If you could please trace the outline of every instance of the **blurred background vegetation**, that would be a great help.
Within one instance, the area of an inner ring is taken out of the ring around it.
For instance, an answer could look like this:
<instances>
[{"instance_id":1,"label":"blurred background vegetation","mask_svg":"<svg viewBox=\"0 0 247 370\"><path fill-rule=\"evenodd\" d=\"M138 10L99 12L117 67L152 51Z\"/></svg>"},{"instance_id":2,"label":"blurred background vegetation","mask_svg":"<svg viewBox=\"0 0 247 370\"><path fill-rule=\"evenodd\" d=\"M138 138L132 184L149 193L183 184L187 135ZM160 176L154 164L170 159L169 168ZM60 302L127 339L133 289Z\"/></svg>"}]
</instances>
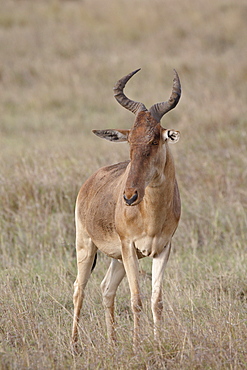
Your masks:
<instances>
[{"instance_id":1,"label":"blurred background vegetation","mask_svg":"<svg viewBox=\"0 0 247 370\"><path fill-rule=\"evenodd\" d=\"M106 0L50 0L0 0L0 211L0 353L2 369L41 369L46 368L115 369L190 369L244 369L247 365L247 330L246 326L247 292L246 182L247 172L246 148L247 54L247 4L242 0L189 1ZM122 282L117 299L117 318L119 326L119 343L116 349L109 348L106 342L103 310L99 285L110 261L100 253L97 267L89 283L83 311L82 356L74 358L69 344L73 309L72 298L76 267L74 244L74 206L77 192L87 177L101 166L128 158L128 145L114 144L98 139L91 134L91 129L130 128L135 117L115 103L112 88L119 78L139 67L143 68L126 88L127 95L149 107L154 103L165 100L170 96L174 68L178 71L182 86L182 97L176 109L162 119L163 127L181 130L181 139L173 149L182 201L182 218L173 243L173 251L165 273L164 290L164 338L161 346L156 348L153 342L149 303L150 297L150 259L140 263L144 304L145 338L140 353L134 356L131 350L132 317L129 307L129 293L127 281Z\"/></svg>"}]
</instances>

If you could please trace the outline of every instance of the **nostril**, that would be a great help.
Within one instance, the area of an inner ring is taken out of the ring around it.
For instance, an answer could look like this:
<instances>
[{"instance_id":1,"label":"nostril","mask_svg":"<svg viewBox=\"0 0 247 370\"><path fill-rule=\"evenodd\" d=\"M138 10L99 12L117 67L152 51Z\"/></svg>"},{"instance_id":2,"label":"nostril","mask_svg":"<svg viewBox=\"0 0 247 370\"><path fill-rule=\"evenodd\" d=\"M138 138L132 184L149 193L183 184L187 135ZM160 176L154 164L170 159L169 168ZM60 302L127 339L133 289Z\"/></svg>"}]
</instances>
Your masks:
<instances>
[{"instance_id":1,"label":"nostril","mask_svg":"<svg viewBox=\"0 0 247 370\"><path fill-rule=\"evenodd\" d=\"M134 195L130 198L127 198L125 194L123 195L124 199L127 204L127 205L131 205L137 200L138 196L137 190Z\"/></svg>"}]
</instances>

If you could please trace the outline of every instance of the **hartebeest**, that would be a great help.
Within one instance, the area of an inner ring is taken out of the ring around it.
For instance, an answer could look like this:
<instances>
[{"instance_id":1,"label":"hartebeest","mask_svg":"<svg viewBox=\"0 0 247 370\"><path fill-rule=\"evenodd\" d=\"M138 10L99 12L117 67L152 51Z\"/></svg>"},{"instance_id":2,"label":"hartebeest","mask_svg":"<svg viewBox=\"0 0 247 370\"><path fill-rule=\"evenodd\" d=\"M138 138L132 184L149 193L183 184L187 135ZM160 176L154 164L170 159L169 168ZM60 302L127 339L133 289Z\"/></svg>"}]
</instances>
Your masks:
<instances>
[{"instance_id":1,"label":"hartebeest","mask_svg":"<svg viewBox=\"0 0 247 370\"><path fill-rule=\"evenodd\" d=\"M118 80L114 88L114 96L121 105L135 114L135 121L133 127L129 130L108 129L104 130L93 130L94 134L111 141L120 142L128 141L130 148L130 160L101 168L84 183L77 197L75 214L76 226L76 243L78 274L74 286L74 314L72 338L72 343L76 344L78 337L78 326L80 312L84 295L84 290L90 275L98 249L112 258L110 266L101 284L106 318L106 324L109 341L115 340L114 319L114 300L118 286L126 273L131 293L131 303L134 319L134 334L133 339L134 349L138 345L140 330L140 314L142 306L139 281L138 259L148 256L153 257L152 274L152 292L151 305L154 322L154 336L158 337L163 306L162 301L162 281L164 269L169 257L172 237L178 225L181 206L173 159L168 144L178 142L180 133L176 131L163 128L160 124L161 117L176 106L180 98L181 92L180 80L175 70L174 75L172 93L168 101L154 104L148 111L143 103L133 101L126 97L123 90L127 82L139 69Z\"/></svg>"}]
</instances>

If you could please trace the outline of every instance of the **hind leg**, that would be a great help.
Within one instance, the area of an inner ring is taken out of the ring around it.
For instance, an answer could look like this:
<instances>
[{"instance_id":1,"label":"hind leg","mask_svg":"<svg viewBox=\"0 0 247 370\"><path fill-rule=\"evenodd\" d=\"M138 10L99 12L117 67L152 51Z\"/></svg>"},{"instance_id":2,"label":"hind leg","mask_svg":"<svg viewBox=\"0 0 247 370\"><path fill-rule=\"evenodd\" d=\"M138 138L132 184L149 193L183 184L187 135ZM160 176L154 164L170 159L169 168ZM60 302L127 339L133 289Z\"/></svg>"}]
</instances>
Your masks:
<instances>
[{"instance_id":1,"label":"hind leg","mask_svg":"<svg viewBox=\"0 0 247 370\"><path fill-rule=\"evenodd\" d=\"M110 343L116 340L116 335L114 325L114 301L116 294L117 289L120 283L125 275L125 270L123 264L117 260L112 259L111 263L107 272L101 284L101 288L103 297L103 302L105 310L105 315L107 331L108 339Z\"/></svg>"},{"instance_id":2,"label":"hind leg","mask_svg":"<svg viewBox=\"0 0 247 370\"><path fill-rule=\"evenodd\" d=\"M90 276L95 256L97 251L96 247L89 236L82 232L77 230L76 241L77 265L78 271L76 280L74 284L74 293L73 297L74 309L73 325L72 334L72 345L75 346L78 340L78 330L79 318L84 296L84 290Z\"/></svg>"}]
</instances>

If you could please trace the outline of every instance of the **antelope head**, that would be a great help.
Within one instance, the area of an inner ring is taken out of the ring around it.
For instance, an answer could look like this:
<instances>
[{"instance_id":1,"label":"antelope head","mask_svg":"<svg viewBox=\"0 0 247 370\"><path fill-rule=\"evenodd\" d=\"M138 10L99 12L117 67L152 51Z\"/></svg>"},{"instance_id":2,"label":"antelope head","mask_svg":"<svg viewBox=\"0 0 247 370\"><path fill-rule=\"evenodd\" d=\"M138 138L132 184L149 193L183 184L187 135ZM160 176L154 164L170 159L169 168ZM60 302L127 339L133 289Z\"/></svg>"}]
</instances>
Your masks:
<instances>
[{"instance_id":1,"label":"antelope head","mask_svg":"<svg viewBox=\"0 0 247 370\"><path fill-rule=\"evenodd\" d=\"M126 84L130 78L141 69L137 69L119 80L114 87L114 96L121 105L135 114L135 121L133 127L128 130L118 130L114 129L100 130L92 130L96 135L111 141L122 142L127 141L130 146L130 163L129 170L123 194L123 198L126 205L133 206L138 204L143 200L145 193L145 188L154 180L157 187L163 177L163 173L166 161L167 142L175 143L179 140L180 132L175 130L165 129L160 125L160 121L163 115L175 107L180 99L181 93L181 87L179 78L177 73L174 69L174 76L172 92L168 101L155 104L148 110L143 103L133 101L126 96L123 91Z\"/></svg>"}]
</instances>

